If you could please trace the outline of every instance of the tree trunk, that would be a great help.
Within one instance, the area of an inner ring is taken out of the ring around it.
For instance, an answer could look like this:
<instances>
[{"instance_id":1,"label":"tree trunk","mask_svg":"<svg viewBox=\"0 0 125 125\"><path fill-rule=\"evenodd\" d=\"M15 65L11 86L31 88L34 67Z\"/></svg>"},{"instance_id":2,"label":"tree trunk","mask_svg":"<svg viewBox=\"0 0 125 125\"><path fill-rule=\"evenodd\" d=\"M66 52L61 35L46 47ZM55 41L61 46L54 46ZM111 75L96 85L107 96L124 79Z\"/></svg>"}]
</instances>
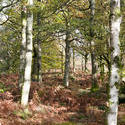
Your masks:
<instances>
[{"instance_id":1,"label":"tree trunk","mask_svg":"<svg viewBox=\"0 0 125 125\"><path fill-rule=\"evenodd\" d=\"M37 64L38 68L37 77L37 81L41 83L42 81L42 68L41 55L42 57L41 52L41 43L39 41L38 46L38 61L37 59L38 63L38 66Z\"/></svg>"},{"instance_id":2,"label":"tree trunk","mask_svg":"<svg viewBox=\"0 0 125 125\"><path fill-rule=\"evenodd\" d=\"M95 57L95 55L93 51L91 54L91 58L92 72L92 88L91 89L92 91L96 91L96 89L98 89L97 79L95 78L97 77L96 74L97 70L96 67L97 69L95 62L96 62Z\"/></svg>"},{"instance_id":3,"label":"tree trunk","mask_svg":"<svg viewBox=\"0 0 125 125\"><path fill-rule=\"evenodd\" d=\"M33 0L28 0L27 7L27 28L26 37L27 43L26 58L26 63L24 77L24 83L22 88L22 92L21 105L26 106L28 105L28 101L30 88L31 82L31 74L32 58L32 34L33 18L33 13L31 9L31 8L33 5Z\"/></svg>"},{"instance_id":4,"label":"tree trunk","mask_svg":"<svg viewBox=\"0 0 125 125\"><path fill-rule=\"evenodd\" d=\"M64 75L64 85L68 87L69 86L69 82L70 68L70 55L71 57L70 50L70 45L71 41L69 40L70 38L69 25L68 26L69 22L64 12L65 24L66 30L66 34L65 45L66 43L65 52L65 62Z\"/></svg>"},{"instance_id":5,"label":"tree trunk","mask_svg":"<svg viewBox=\"0 0 125 125\"><path fill-rule=\"evenodd\" d=\"M65 55L65 63L64 76L64 86L65 84L68 88L69 84L69 79L70 65L70 40L69 42L68 38L66 38L66 42Z\"/></svg>"},{"instance_id":6,"label":"tree trunk","mask_svg":"<svg viewBox=\"0 0 125 125\"><path fill-rule=\"evenodd\" d=\"M33 45L34 49L33 64L33 73L32 71L33 80L37 81L38 82L42 82L42 68L41 64L42 66L41 59L41 55L42 57L41 52L41 46L40 33L39 28L41 24L40 17L40 12L38 12L37 15L37 23L38 31L37 35L36 42L34 42L34 47ZM39 1L41 0L37 0Z\"/></svg>"},{"instance_id":7,"label":"tree trunk","mask_svg":"<svg viewBox=\"0 0 125 125\"><path fill-rule=\"evenodd\" d=\"M75 73L75 50L73 48L73 73Z\"/></svg>"},{"instance_id":8,"label":"tree trunk","mask_svg":"<svg viewBox=\"0 0 125 125\"><path fill-rule=\"evenodd\" d=\"M82 69L82 73L84 70L84 63L83 65L84 59L82 54L82 59L81 63Z\"/></svg>"},{"instance_id":9,"label":"tree trunk","mask_svg":"<svg viewBox=\"0 0 125 125\"><path fill-rule=\"evenodd\" d=\"M103 82L104 78L105 71L104 68L104 63L102 57L100 56L99 64L100 70L100 78L103 84L104 80Z\"/></svg>"},{"instance_id":10,"label":"tree trunk","mask_svg":"<svg viewBox=\"0 0 125 125\"><path fill-rule=\"evenodd\" d=\"M63 71L64 73L63 69L64 65L63 60L64 56L63 58L64 54L63 56L63 48L62 46L61 55L61 65L62 77L63 75Z\"/></svg>"},{"instance_id":11,"label":"tree trunk","mask_svg":"<svg viewBox=\"0 0 125 125\"><path fill-rule=\"evenodd\" d=\"M33 42L33 60L32 73L32 79L33 81L37 81L37 69L38 71L37 67L38 69L37 64L37 59L38 53L37 44L37 40Z\"/></svg>"},{"instance_id":12,"label":"tree trunk","mask_svg":"<svg viewBox=\"0 0 125 125\"><path fill-rule=\"evenodd\" d=\"M119 68L120 62L120 45L119 47L120 43L119 39L120 25L121 21L120 12L120 0L111 0L110 3L110 10L111 8L110 13L110 44L112 49L111 54L111 68L110 81L109 88L110 86L109 90L110 88L109 97L110 97L109 100L109 110L107 119L108 121L108 125L117 125L118 106L118 86L120 82Z\"/></svg>"},{"instance_id":13,"label":"tree trunk","mask_svg":"<svg viewBox=\"0 0 125 125\"><path fill-rule=\"evenodd\" d=\"M42 69L41 56L42 56L41 53L41 46L40 35L40 31L38 30L37 39L38 50L37 59L37 80L38 82L42 82ZM37 24L38 28L39 30L40 25L41 25L40 16L40 12L38 12L37 15ZM39 1L41 0L37 0Z\"/></svg>"},{"instance_id":14,"label":"tree trunk","mask_svg":"<svg viewBox=\"0 0 125 125\"><path fill-rule=\"evenodd\" d=\"M95 0L90 0L91 17L90 20L91 25L90 29L91 43L90 42L91 50L91 58L92 72L92 86L91 90L94 91L98 88L98 86L96 78L96 61L95 48L93 51L92 48L93 48L95 43L94 43L93 39L94 35L93 25L94 21L95 9Z\"/></svg>"},{"instance_id":15,"label":"tree trunk","mask_svg":"<svg viewBox=\"0 0 125 125\"><path fill-rule=\"evenodd\" d=\"M87 68L88 55L86 52L85 57L85 71L86 73L88 69Z\"/></svg>"},{"instance_id":16,"label":"tree trunk","mask_svg":"<svg viewBox=\"0 0 125 125\"><path fill-rule=\"evenodd\" d=\"M25 61L26 47L26 22L27 24L26 17L26 6L25 5L23 6L22 7L21 17L22 21L22 39L20 53L20 61L19 76L19 80L18 85L20 90L23 85L24 79L24 72L25 68L24 70L25 65Z\"/></svg>"}]
</instances>

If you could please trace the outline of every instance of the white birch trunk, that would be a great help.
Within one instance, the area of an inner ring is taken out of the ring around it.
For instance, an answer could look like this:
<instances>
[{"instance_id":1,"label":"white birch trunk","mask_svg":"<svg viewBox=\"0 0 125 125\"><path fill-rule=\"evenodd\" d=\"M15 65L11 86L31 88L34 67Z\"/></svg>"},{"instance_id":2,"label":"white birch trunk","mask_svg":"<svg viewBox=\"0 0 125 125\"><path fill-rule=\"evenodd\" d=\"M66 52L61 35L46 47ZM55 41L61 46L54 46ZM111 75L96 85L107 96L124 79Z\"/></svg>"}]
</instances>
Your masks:
<instances>
[{"instance_id":1,"label":"white birch trunk","mask_svg":"<svg viewBox=\"0 0 125 125\"><path fill-rule=\"evenodd\" d=\"M110 3L111 10L110 21L110 30L111 34L110 34L111 50L112 50L111 55L111 70L110 83L109 87L110 87L109 97L110 95L109 102L109 111L107 119L108 121L108 125L117 125L118 106L118 86L120 81L119 68L118 66L120 62L120 49L119 45L120 45L119 39L120 25L121 21L120 12L120 0L111 0Z\"/></svg>"},{"instance_id":2,"label":"white birch trunk","mask_svg":"<svg viewBox=\"0 0 125 125\"><path fill-rule=\"evenodd\" d=\"M28 4L27 7L28 5L27 12L28 12L27 15L27 34L26 32L27 38L26 36L27 40L26 38L27 42L27 46L26 57L26 63L24 77L24 82L22 90L22 92L21 105L26 106L28 105L28 101L30 88L31 80L31 74L32 58L32 34L33 18L33 14L32 10L30 10L33 4L33 0L28 0Z\"/></svg>"}]
</instances>

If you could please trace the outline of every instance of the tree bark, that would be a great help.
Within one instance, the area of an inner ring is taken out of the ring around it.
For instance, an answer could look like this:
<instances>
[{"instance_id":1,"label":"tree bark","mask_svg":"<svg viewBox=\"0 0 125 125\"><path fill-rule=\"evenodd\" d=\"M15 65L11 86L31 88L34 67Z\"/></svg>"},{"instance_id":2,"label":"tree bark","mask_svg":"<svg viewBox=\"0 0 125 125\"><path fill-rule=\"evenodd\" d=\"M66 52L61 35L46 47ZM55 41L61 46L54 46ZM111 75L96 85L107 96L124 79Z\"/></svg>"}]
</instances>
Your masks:
<instances>
[{"instance_id":1,"label":"tree bark","mask_svg":"<svg viewBox=\"0 0 125 125\"><path fill-rule=\"evenodd\" d=\"M70 56L71 56L70 52L70 48L71 44L70 46L71 42L70 37L69 26L69 22L67 17L65 13L62 13L65 15L63 15L65 19L66 34L65 45L66 43L65 52L65 62L64 75L64 85L68 87L69 86L69 82L70 68Z\"/></svg>"},{"instance_id":2,"label":"tree bark","mask_svg":"<svg viewBox=\"0 0 125 125\"><path fill-rule=\"evenodd\" d=\"M38 10L37 15L37 23L38 31L37 35L36 42L35 41L33 46L34 48L33 64L33 70L32 75L34 80L41 83L42 81L42 69L41 56L42 56L41 53L41 46L40 33L39 28L41 24L40 13ZM41 1L39 0L38 0L39 2Z\"/></svg>"},{"instance_id":3,"label":"tree bark","mask_svg":"<svg viewBox=\"0 0 125 125\"><path fill-rule=\"evenodd\" d=\"M62 77L63 75L64 70L63 72L64 63L63 61L64 59L63 60L64 57L63 52L63 48L62 46L61 55L61 65Z\"/></svg>"},{"instance_id":4,"label":"tree bark","mask_svg":"<svg viewBox=\"0 0 125 125\"><path fill-rule=\"evenodd\" d=\"M37 61L38 49L37 45L38 47L37 42L37 41L36 39L33 43L33 61L32 74L32 79L33 81L37 81L37 72L38 70L37 67L38 69L37 65Z\"/></svg>"},{"instance_id":5,"label":"tree bark","mask_svg":"<svg viewBox=\"0 0 125 125\"><path fill-rule=\"evenodd\" d=\"M68 39L70 38L68 36L69 34L66 35L66 41L65 39L66 44L65 53L65 63L64 76L64 86L65 84L68 88L69 84L69 79L70 65L70 55L71 57L70 50L70 41Z\"/></svg>"},{"instance_id":6,"label":"tree bark","mask_svg":"<svg viewBox=\"0 0 125 125\"><path fill-rule=\"evenodd\" d=\"M87 67L88 55L86 52L85 57L85 66L84 64L85 68L85 72L87 72L88 68L87 70Z\"/></svg>"},{"instance_id":7,"label":"tree bark","mask_svg":"<svg viewBox=\"0 0 125 125\"><path fill-rule=\"evenodd\" d=\"M100 77L103 84L104 80L103 82L104 79L104 76L105 72L104 67L104 63L102 57L100 56L99 64L100 70Z\"/></svg>"},{"instance_id":8,"label":"tree bark","mask_svg":"<svg viewBox=\"0 0 125 125\"><path fill-rule=\"evenodd\" d=\"M110 86L109 90L110 88L109 97L110 97L109 100L109 110L107 119L108 121L108 125L117 125L118 106L118 90L119 92L118 86L120 83L120 77L119 73L120 69L119 70L120 60L120 45L119 47L120 43L119 39L120 25L121 21L120 12L120 0L110 0L110 44L112 49L111 54L111 68L110 81L109 88Z\"/></svg>"},{"instance_id":9,"label":"tree bark","mask_svg":"<svg viewBox=\"0 0 125 125\"><path fill-rule=\"evenodd\" d=\"M82 73L84 70L84 62L83 64L84 60L83 56L82 54L82 59L81 63L82 69Z\"/></svg>"},{"instance_id":10,"label":"tree bark","mask_svg":"<svg viewBox=\"0 0 125 125\"><path fill-rule=\"evenodd\" d=\"M40 35L40 31L38 30L37 39L38 50L37 59L37 80L38 82L42 82L42 69L41 56L42 56L41 53L41 46ZM38 28L39 30L40 25L41 25L40 16L40 12L38 12L37 15L37 24ZM41 0L37 0L39 1Z\"/></svg>"},{"instance_id":11,"label":"tree bark","mask_svg":"<svg viewBox=\"0 0 125 125\"><path fill-rule=\"evenodd\" d=\"M94 34L93 25L94 21L95 9L95 0L91 0L88 2L90 2L91 16L90 21L91 27L90 25L90 30L91 42L90 40L91 44L90 42L91 50L91 58L92 72L92 86L91 90L94 91L98 88L98 86L96 78L96 70L97 72L96 65L96 60L95 49L92 50L93 47L94 49L94 44L95 44L93 40Z\"/></svg>"},{"instance_id":12,"label":"tree bark","mask_svg":"<svg viewBox=\"0 0 125 125\"><path fill-rule=\"evenodd\" d=\"M92 89L91 87L92 91L95 91L98 87L96 76L97 69L95 68L97 68L95 63L96 61L94 52L91 53L91 58L92 72Z\"/></svg>"},{"instance_id":13,"label":"tree bark","mask_svg":"<svg viewBox=\"0 0 125 125\"><path fill-rule=\"evenodd\" d=\"M26 106L28 105L29 94L31 82L31 74L32 58L32 34L33 18L33 13L31 9L31 8L33 5L33 0L28 0L27 7L27 27L26 38L27 42L26 40L27 44L26 57L26 63L24 77L24 83L22 89L21 105Z\"/></svg>"},{"instance_id":14,"label":"tree bark","mask_svg":"<svg viewBox=\"0 0 125 125\"><path fill-rule=\"evenodd\" d=\"M23 85L24 79L24 72L25 68L24 70L25 65L25 61L26 47L26 23L27 25L26 16L26 6L25 5L23 6L22 7L21 17L22 21L22 39L20 53L20 61L19 74L19 78L18 85L20 90Z\"/></svg>"},{"instance_id":15,"label":"tree bark","mask_svg":"<svg viewBox=\"0 0 125 125\"><path fill-rule=\"evenodd\" d=\"M75 73L75 50L73 48L73 73Z\"/></svg>"}]
</instances>

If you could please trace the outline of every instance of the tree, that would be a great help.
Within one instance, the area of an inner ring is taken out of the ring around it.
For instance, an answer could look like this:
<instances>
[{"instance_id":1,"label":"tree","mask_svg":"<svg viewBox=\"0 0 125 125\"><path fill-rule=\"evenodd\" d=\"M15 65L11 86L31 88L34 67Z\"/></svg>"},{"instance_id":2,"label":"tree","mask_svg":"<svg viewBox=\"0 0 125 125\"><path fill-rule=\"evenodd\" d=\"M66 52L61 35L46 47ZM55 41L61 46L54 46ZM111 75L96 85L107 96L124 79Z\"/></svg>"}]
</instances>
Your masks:
<instances>
[{"instance_id":1,"label":"tree","mask_svg":"<svg viewBox=\"0 0 125 125\"><path fill-rule=\"evenodd\" d=\"M21 14L22 24L22 39L20 53L20 61L19 76L19 88L21 88L23 84L24 80L24 71L25 69L24 70L25 66L25 60L26 54L25 56L26 52L26 27L27 23L26 18L26 12L27 14L26 10L26 6L25 3L26 5L25 1L23 2L22 3L22 10Z\"/></svg>"},{"instance_id":2,"label":"tree","mask_svg":"<svg viewBox=\"0 0 125 125\"><path fill-rule=\"evenodd\" d=\"M30 89L31 79L31 74L32 58L32 34L33 18L33 11L32 13L33 0L28 0L27 7L27 24L26 39L26 48L27 46L26 51L26 62L24 76L24 81L22 89L22 92L21 103L23 106L27 106L28 104L29 93Z\"/></svg>"},{"instance_id":3,"label":"tree","mask_svg":"<svg viewBox=\"0 0 125 125\"><path fill-rule=\"evenodd\" d=\"M119 38L120 26L121 21L120 4L120 0L110 0L110 43L111 47L110 45L111 51L111 68L110 81L109 88L110 86L109 90L110 88L109 97L109 111L107 119L108 119L108 125L117 125L118 106L118 91L119 91L118 87L120 83L120 77L119 73L120 69L120 42Z\"/></svg>"},{"instance_id":4,"label":"tree","mask_svg":"<svg viewBox=\"0 0 125 125\"><path fill-rule=\"evenodd\" d=\"M90 0L90 8L91 12L90 23L90 35L91 39L90 43L91 51L91 59L92 73L92 88L91 88L93 92L94 90L94 89L98 88L96 77L96 72L97 71L96 67L97 69L96 64L96 60L95 49L91 49L96 47L93 45L95 45L93 40L94 34L93 26L94 22L95 8L95 0Z\"/></svg>"},{"instance_id":5,"label":"tree","mask_svg":"<svg viewBox=\"0 0 125 125\"><path fill-rule=\"evenodd\" d=\"M64 75L64 85L68 87L69 86L69 82L70 68L70 64L71 50L70 51L71 47L71 43L72 39L71 41L70 29L69 22L70 24L69 17L67 17L67 15L64 11L63 14L65 22L65 27L66 29L65 38L66 36L65 41L65 45L66 43L65 48L65 60Z\"/></svg>"},{"instance_id":6,"label":"tree","mask_svg":"<svg viewBox=\"0 0 125 125\"><path fill-rule=\"evenodd\" d=\"M70 52L70 48L71 44L70 46L69 34L67 30L66 33L67 31L66 36L65 43L66 41L65 55L65 62L64 75L64 86L65 84L68 88L69 84L69 77L70 63L70 59L71 53Z\"/></svg>"},{"instance_id":7,"label":"tree","mask_svg":"<svg viewBox=\"0 0 125 125\"><path fill-rule=\"evenodd\" d=\"M37 28L38 26L37 30L36 41L35 40L33 44L35 45L33 45L34 49L33 47L34 51L34 57L33 55L34 59L33 63L34 61L33 66L33 73L32 77L34 75L38 77L36 78L35 76L34 79L38 82L42 82L42 71L41 67L42 69L41 56L42 56L41 53L41 44L40 33L41 19L41 15L39 10L38 9L37 16ZM38 3L42 1L38 0Z\"/></svg>"},{"instance_id":8,"label":"tree","mask_svg":"<svg viewBox=\"0 0 125 125\"><path fill-rule=\"evenodd\" d=\"M75 50L73 48L73 73L75 73Z\"/></svg>"}]
</instances>

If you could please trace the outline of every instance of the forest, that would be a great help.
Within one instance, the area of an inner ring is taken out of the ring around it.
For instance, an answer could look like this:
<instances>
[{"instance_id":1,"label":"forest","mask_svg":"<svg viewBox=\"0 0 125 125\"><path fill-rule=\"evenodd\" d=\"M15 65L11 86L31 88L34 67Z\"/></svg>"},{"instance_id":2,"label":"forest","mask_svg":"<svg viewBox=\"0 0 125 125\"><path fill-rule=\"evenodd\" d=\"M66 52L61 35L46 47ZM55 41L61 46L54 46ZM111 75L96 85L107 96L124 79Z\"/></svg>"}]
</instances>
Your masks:
<instances>
[{"instance_id":1,"label":"forest","mask_svg":"<svg viewBox=\"0 0 125 125\"><path fill-rule=\"evenodd\" d=\"M0 125L125 125L125 0L0 0Z\"/></svg>"}]
</instances>

